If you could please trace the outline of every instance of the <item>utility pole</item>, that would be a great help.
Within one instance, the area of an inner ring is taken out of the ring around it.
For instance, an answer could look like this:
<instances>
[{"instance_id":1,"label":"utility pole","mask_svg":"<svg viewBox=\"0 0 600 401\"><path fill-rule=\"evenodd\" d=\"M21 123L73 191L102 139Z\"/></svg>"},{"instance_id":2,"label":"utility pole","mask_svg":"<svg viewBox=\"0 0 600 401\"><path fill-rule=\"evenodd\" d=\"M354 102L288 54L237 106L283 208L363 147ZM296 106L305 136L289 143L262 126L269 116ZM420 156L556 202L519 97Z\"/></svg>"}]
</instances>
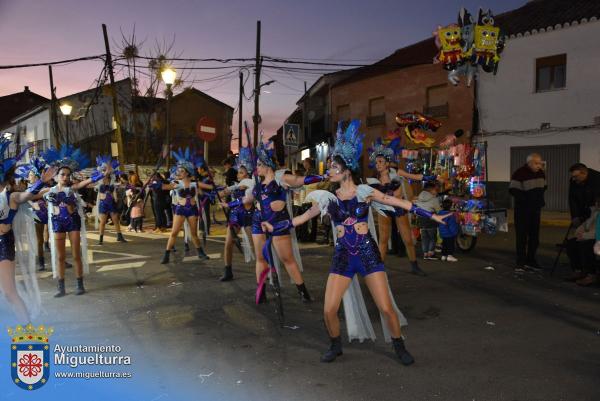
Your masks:
<instances>
[{"instance_id":1,"label":"utility pole","mask_svg":"<svg viewBox=\"0 0 600 401\"><path fill-rule=\"evenodd\" d=\"M59 130L58 126L56 108L56 97L54 84L53 79L52 65L48 66L49 73L49 77L51 93L51 98L49 114L50 120L50 128L49 132L50 138L50 145L52 142L57 149L60 145L59 134Z\"/></svg>"},{"instance_id":2,"label":"utility pole","mask_svg":"<svg viewBox=\"0 0 600 401\"><path fill-rule=\"evenodd\" d=\"M114 78L113 67L108 38L106 25L102 23L102 27L106 52L106 66L108 71L110 83L113 107L113 116L116 126L116 138L118 153L118 157L121 163L125 164L125 156L123 152L123 144L121 126L121 122L118 107L117 91L114 82Z\"/></svg>"},{"instance_id":3,"label":"utility pole","mask_svg":"<svg viewBox=\"0 0 600 401\"><path fill-rule=\"evenodd\" d=\"M254 114L253 118L254 128L254 142L253 146L256 147L258 143L258 137L260 120L259 107L260 83L260 74L261 62L260 51L261 29L261 23L260 19L257 23L256 51L255 66L255 75L254 98Z\"/></svg>"},{"instance_id":4,"label":"utility pole","mask_svg":"<svg viewBox=\"0 0 600 401\"><path fill-rule=\"evenodd\" d=\"M243 89L244 91L243 82L243 73L241 70L239 73L239 93L238 116L238 153L242 147L242 137L243 109ZM247 145L250 146L250 144Z\"/></svg>"}]
</instances>

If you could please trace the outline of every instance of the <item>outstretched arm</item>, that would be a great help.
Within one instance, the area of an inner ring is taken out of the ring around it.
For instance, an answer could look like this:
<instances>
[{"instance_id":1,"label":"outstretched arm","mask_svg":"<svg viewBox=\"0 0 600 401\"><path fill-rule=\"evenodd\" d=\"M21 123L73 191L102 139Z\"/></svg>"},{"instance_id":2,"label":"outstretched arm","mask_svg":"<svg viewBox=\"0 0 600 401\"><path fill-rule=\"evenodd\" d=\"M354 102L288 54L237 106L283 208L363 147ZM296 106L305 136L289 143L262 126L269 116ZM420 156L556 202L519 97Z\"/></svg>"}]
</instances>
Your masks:
<instances>
[{"instance_id":1,"label":"outstretched arm","mask_svg":"<svg viewBox=\"0 0 600 401\"><path fill-rule=\"evenodd\" d=\"M284 174L282 179L284 183L291 187L302 187L300 186L321 182L326 180L326 176L315 175L301 176L297 176L290 174Z\"/></svg>"},{"instance_id":2,"label":"outstretched arm","mask_svg":"<svg viewBox=\"0 0 600 401\"><path fill-rule=\"evenodd\" d=\"M373 190L370 196L371 200L384 204L395 207L399 207L404 209L419 216L431 219L441 224L446 224L443 220L451 216L451 214L443 216L438 215L421 208L406 200L397 198L393 196L387 195L377 190Z\"/></svg>"},{"instance_id":3,"label":"outstretched arm","mask_svg":"<svg viewBox=\"0 0 600 401\"><path fill-rule=\"evenodd\" d=\"M39 194L39 193L50 180L56 175L57 171L57 167L50 167L42 174L41 179L37 181L32 185L24 192L13 192L10 197L10 203L15 207L21 204L33 199L33 197Z\"/></svg>"},{"instance_id":4,"label":"outstretched arm","mask_svg":"<svg viewBox=\"0 0 600 401\"><path fill-rule=\"evenodd\" d=\"M305 212L301 215L297 216L291 220L278 222L273 225L267 222L261 222L262 229L268 232L275 232L297 226L301 225L320 214L319 204L313 203L312 207Z\"/></svg>"}]
</instances>

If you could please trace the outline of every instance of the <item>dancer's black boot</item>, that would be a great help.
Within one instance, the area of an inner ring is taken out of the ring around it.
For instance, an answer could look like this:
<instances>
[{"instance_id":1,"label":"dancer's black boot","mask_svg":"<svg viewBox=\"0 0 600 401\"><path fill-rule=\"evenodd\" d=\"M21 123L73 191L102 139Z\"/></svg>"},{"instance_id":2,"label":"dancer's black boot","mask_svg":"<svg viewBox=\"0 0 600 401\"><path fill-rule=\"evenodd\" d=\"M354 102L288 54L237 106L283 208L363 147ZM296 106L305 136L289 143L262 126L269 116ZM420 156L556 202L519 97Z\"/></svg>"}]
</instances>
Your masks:
<instances>
[{"instance_id":1,"label":"dancer's black boot","mask_svg":"<svg viewBox=\"0 0 600 401\"><path fill-rule=\"evenodd\" d=\"M414 363L414 359L412 355L406 350L403 338L392 338L393 346L396 354L400 359L402 364L407 366Z\"/></svg>"},{"instance_id":2,"label":"dancer's black boot","mask_svg":"<svg viewBox=\"0 0 600 401\"><path fill-rule=\"evenodd\" d=\"M342 349L342 345L341 338L342 337L339 336L330 338L331 342L329 349L321 356L320 361L329 363L335 360L337 356L341 356L343 354Z\"/></svg>"},{"instance_id":3,"label":"dancer's black boot","mask_svg":"<svg viewBox=\"0 0 600 401\"><path fill-rule=\"evenodd\" d=\"M125 242L123 243L127 242L127 241L122 234L123 233L117 233L117 241L120 242Z\"/></svg>"},{"instance_id":4,"label":"dancer's black boot","mask_svg":"<svg viewBox=\"0 0 600 401\"><path fill-rule=\"evenodd\" d=\"M43 255L38 257L38 270L40 271L44 271L45 269L45 259Z\"/></svg>"},{"instance_id":5,"label":"dancer's black boot","mask_svg":"<svg viewBox=\"0 0 600 401\"><path fill-rule=\"evenodd\" d=\"M189 252L190 251L190 247L188 242L184 242L184 250L185 252Z\"/></svg>"},{"instance_id":6,"label":"dancer's black boot","mask_svg":"<svg viewBox=\"0 0 600 401\"><path fill-rule=\"evenodd\" d=\"M233 280L232 266L230 265L228 265L224 267L224 272L223 276L219 279L219 281L224 282Z\"/></svg>"},{"instance_id":7,"label":"dancer's black boot","mask_svg":"<svg viewBox=\"0 0 600 401\"><path fill-rule=\"evenodd\" d=\"M51 252L49 251L51 251L49 242L46 242L45 241L44 246L45 251Z\"/></svg>"},{"instance_id":8,"label":"dancer's black boot","mask_svg":"<svg viewBox=\"0 0 600 401\"><path fill-rule=\"evenodd\" d=\"M417 261L412 261L410 262L411 266L411 273L416 275L423 276L423 277L427 276L427 272L426 274L418 265Z\"/></svg>"},{"instance_id":9,"label":"dancer's black boot","mask_svg":"<svg viewBox=\"0 0 600 401\"><path fill-rule=\"evenodd\" d=\"M98 245L103 245L103 234L99 235L99 240Z\"/></svg>"},{"instance_id":10,"label":"dancer's black boot","mask_svg":"<svg viewBox=\"0 0 600 401\"><path fill-rule=\"evenodd\" d=\"M208 255L207 255L202 247L198 248L197 247L198 258L202 260L206 260L210 259Z\"/></svg>"},{"instance_id":11,"label":"dancer's black boot","mask_svg":"<svg viewBox=\"0 0 600 401\"><path fill-rule=\"evenodd\" d=\"M79 277L81 278L77 278L77 286L76 288L75 295L82 295L86 292L84 286L83 281L83 277Z\"/></svg>"},{"instance_id":12,"label":"dancer's black boot","mask_svg":"<svg viewBox=\"0 0 600 401\"><path fill-rule=\"evenodd\" d=\"M59 279L57 284L58 292L53 296L57 298L62 297L66 295L65 286L65 280L63 279Z\"/></svg>"},{"instance_id":13,"label":"dancer's black boot","mask_svg":"<svg viewBox=\"0 0 600 401\"><path fill-rule=\"evenodd\" d=\"M303 283L299 285L296 285L298 293L302 296L301 297L302 302L311 302L312 300L308 292L304 283Z\"/></svg>"},{"instance_id":14,"label":"dancer's black boot","mask_svg":"<svg viewBox=\"0 0 600 401\"><path fill-rule=\"evenodd\" d=\"M170 251L168 250L166 250L160 262L161 264L165 264L169 263L170 255Z\"/></svg>"}]
</instances>

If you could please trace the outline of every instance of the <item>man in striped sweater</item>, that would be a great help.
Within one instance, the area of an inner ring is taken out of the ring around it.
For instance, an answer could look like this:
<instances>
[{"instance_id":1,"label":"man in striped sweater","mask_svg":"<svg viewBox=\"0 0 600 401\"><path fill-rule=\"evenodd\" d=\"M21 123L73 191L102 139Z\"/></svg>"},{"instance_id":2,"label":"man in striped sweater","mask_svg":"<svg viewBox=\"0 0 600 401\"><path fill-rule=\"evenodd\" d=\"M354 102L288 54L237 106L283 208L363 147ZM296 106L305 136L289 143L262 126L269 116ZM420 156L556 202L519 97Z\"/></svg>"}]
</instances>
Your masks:
<instances>
[{"instance_id":1,"label":"man in striped sweater","mask_svg":"<svg viewBox=\"0 0 600 401\"><path fill-rule=\"evenodd\" d=\"M517 263L515 269L515 273L522 273L525 269L537 271L541 269L536 260L536 253L539 243L539 236L541 209L545 206L544 193L547 187L545 174L543 170L543 162L541 156L535 152L527 156L527 163L515 171L512 175L509 187L509 192L514 198L514 220L516 235L516 243Z\"/></svg>"}]
</instances>

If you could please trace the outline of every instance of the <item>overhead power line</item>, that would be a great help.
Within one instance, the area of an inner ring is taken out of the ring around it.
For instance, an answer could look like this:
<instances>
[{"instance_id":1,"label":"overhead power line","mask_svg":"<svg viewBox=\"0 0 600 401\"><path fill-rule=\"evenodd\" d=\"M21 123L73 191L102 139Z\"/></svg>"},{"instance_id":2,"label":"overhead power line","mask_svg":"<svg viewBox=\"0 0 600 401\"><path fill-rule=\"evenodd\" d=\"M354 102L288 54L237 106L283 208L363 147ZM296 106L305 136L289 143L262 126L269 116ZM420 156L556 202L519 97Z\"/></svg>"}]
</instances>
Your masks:
<instances>
[{"instance_id":1,"label":"overhead power line","mask_svg":"<svg viewBox=\"0 0 600 401\"><path fill-rule=\"evenodd\" d=\"M0 65L0 69L7 69L24 68L44 66L65 64L70 63L81 61L100 60L104 61L104 55L99 55L97 56L90 56L64 60L48 62L33 63L27 64L4 65Z\"/></svg>"}]
</instances>

